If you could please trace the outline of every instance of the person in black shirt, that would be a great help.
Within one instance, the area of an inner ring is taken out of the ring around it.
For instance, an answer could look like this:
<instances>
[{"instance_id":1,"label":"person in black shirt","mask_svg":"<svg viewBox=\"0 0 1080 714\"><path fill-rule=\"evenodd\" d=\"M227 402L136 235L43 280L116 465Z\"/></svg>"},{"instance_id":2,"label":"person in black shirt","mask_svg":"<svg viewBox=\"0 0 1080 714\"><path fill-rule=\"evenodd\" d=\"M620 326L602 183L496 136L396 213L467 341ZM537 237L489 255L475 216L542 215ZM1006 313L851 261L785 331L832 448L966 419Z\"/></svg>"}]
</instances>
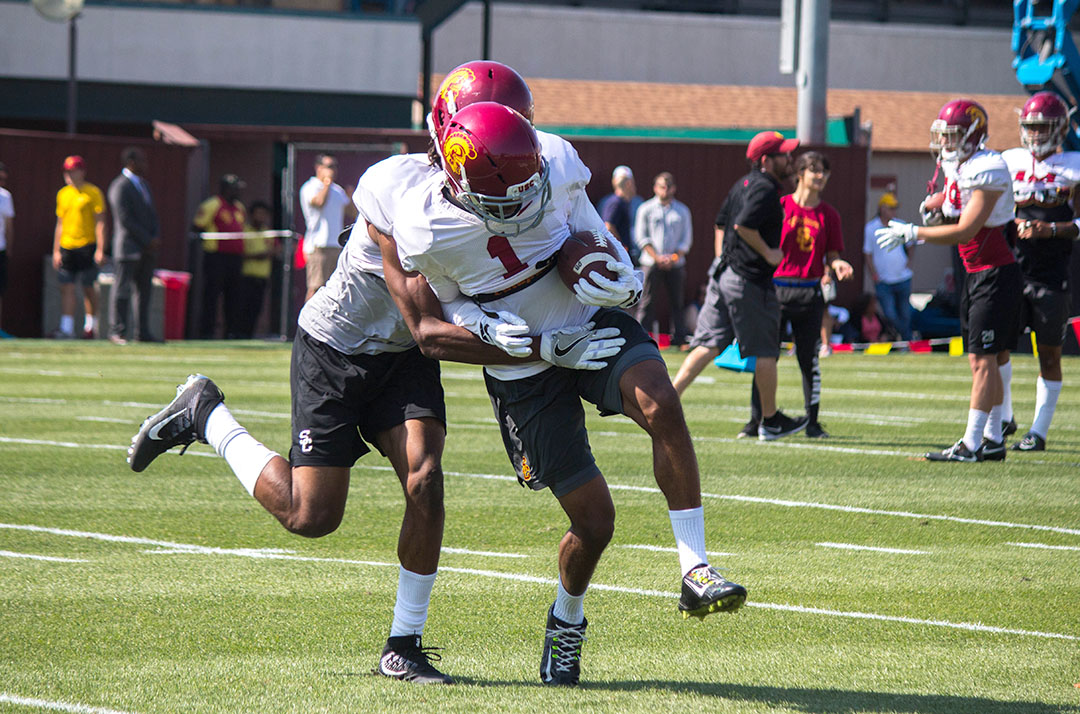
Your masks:
<instances>
[{"instance_id":1,"label":"person in black shirt","mask_svg":"<svg viewBox=\"0 0 1080 714\"><path fill-rule=\"evenodd\" d=\"M798 145L798 139L786 139L779 132L765 131L756 135L749 144L746 155L751 165L751 171L734 184L718 214L716 222L717 259L711 268L709 285L691 345L692 349L673 380L680 395L709 362L736 339L743 358L755 357L754 386L760 398L763 419L760 425L749 423L738 436L755 436L763 441L773 440L803 430L808 418L791 419L776 408L776 399L780 309L772 279L773 272L783 257L780 245L784 215L780 200L781 182L793 174L794 164L791 153Z\"/></svg>"}]
</instances>

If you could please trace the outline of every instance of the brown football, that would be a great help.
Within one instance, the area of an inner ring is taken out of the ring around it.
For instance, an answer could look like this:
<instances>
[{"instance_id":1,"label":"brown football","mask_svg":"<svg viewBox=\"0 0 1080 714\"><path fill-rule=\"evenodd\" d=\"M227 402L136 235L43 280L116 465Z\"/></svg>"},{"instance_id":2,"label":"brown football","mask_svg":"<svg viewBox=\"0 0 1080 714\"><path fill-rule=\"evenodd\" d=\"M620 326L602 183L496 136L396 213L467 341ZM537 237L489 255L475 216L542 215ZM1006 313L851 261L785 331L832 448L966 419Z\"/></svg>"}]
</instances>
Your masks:
<instances>
[{"instance_id":1,"label":"brown football","mask_svg":"<svg viewBox=\"0 0 1080 714\"><path fill-rule=\"evenodd\" d=\"M609 280L617 280L617 274L606 267L606 263L610 260L619 261L619 254L609 238L600 231L577 231L566 239L558 252L557 267L561 278L566 286L572 290L575 283L584 278L595 285L592 275L598 274Z\"/></svg>"}]
</instances>

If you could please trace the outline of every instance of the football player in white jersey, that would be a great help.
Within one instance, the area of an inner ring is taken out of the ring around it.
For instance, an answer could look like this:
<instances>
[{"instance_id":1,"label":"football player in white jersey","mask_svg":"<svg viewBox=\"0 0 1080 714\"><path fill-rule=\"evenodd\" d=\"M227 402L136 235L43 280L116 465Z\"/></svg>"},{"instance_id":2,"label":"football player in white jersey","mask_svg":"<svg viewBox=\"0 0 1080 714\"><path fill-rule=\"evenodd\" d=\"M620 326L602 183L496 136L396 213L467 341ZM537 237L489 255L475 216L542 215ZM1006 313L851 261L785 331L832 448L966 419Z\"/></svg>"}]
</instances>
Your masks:
<instances>
[{"instance_id":1,"label":"football player in white jersey","mask_svg":"<svg viewBox=\"0 0 1080 714\"><path fill-rule=\"evenodd\" d=\"M452 679L436 669L421 641L441 546L443 522L441 459L445 434L445 410L436 359L454 359L482 364L547 359L566 368L596 370L622 346L616 328L592 331L588 325L529 337L524 322L510 313L486 312L465 299L445 309L419 276L404 276L394 255L394 271L384 274L380 249L367 232L392 231L393 204L405 190L435 172L424 155L394 156L375 165L360 178L354 198L366 230L351 237L331 278L303 307L294 344L292 371L293 444L288 461L263 446L232 418L215 383L195 374L179 390L172 403L144 423L129 449L129 463L139 472L168 448L197 440L209 443L224 457L246 489L289 530L313 538L332 532L343 518L351 465L374 444L391 462L405 491L406 507L399 540L399 582L393 622L377 671L386 676L422 683L450 683Z\"/></svg>"},{"instance_id":2,"label":"football player in white jersey","mask_svg":"<svg viewBox=\"0 0 1080 714\"><path fill-rule=\"evenodd\" d=\"M946 450L926 454L927 460L970 462L1004 459L1006 454L1001 419L1003 388L998 366L998 355L1015 345L1021 286L1020 272L1003 230L1013 217L1012 181L1002 155L984 148L988 125L986 111L973 100L959 99L946 103L931 126L931 148L938 153L938 165L945 175L945 192L927 198L921 207L928 225L921 227L894 220L876 232L879 246L890 250L919 240L957 246L967 272L961 302L961 327L973 378L967 427L963 437Z\"/></svg>"},{"instance_id":3,"label":"football player in white jersey","mask_svg":"<svg viewBox=\"0 0 1080 714\"><path fill-rule=\"evenodd\" d=\"M1028 432L1010 448L1019 451L1045 451L1048 432L1062 386L1061 356L1071 308L1069 272L1073 242L1080 238L1073 201L1076 188L1080 182L1080 152L1059 150L1070 127L1070 112L1061 98L1051 90L1033 94L1021 110L1019 119L1021 146L1002 152L1011 174L1016 211L1015 224L1017 240L1013 247L1024 278L1020 328L1029 327L1035 335L1039 362L1034 420ZM1004 388L1003 418L1009 430L1017 430L1012 410L1011 389L1012 366L1005 352L1001 369Z\"/></svg>"},{"instance_id":4,"label":"football player in white jersey","mask_svg":"<svg viewBox=\"0 0 1080 714\"><path fill-rule=\"evenodd\" d=\"M611 307L632 305L642 289L624 250L612 239L582 190L589 175L576 156L545 154L529 121L514 110L493 102L476 102L455 112L438 140L444 173L410 189L397 205L392 241L383 239L384 264L392 261L394 242L404 270L421 272L443 303L453 303L464 295L490 309L518 313L533 330L572 328L593 322L597 327L616 327L626 343L603 370L591 372L560 369L545 363L485 367L485 378L507 450L520 482L535 490L551 488L572 524L559 545L559 585L548 617L540 670L543 683L575 685L580 677L580 656L586 624L582 603L592 572L613 531L614 509L607 486L589 450L581 398L595 404L603 414L622 413L632 418L652 436L655 478L666 496L684 581L679 608L686 616L737 609L745 600L746 589L723 578L707 561L696 456L679 402L658 349L633 317ZM592 285L582 280L570 291L555 270L556 253L567 236L577 230L593 230L613 243L622 258L607 265L618 277Z\"/></svg>"}]
</instances>

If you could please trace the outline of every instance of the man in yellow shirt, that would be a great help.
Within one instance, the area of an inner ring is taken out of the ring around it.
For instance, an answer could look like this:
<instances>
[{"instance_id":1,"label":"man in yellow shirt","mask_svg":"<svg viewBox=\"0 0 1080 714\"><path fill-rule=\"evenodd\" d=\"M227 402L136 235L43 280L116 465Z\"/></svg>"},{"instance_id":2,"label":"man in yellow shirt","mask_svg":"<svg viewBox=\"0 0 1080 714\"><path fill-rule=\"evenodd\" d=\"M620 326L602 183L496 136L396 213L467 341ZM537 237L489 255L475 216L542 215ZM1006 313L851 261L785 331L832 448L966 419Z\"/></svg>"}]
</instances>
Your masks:
<instances>
[{"instance_id":1,"label":"man in yellow shirt","mask_svg":"<svg viewBox=\"0 0 1080 714\"><path fill-rule=\"evenodd\" d=\"M74 338L75 281L83 286L85 316L82 336L89 339L94 337L96 325L97 297L94 287L99 267L104 261L105 229L105 205L103 195L97 187L85 180L85 162L81 156L73 155L66 158L63 165L65 185L57 194L56 205L57 222L54 233L53 264L57 271L61 292L61 315L58 333L53 336L63 339Z\"/></svg>"}]
</instances>

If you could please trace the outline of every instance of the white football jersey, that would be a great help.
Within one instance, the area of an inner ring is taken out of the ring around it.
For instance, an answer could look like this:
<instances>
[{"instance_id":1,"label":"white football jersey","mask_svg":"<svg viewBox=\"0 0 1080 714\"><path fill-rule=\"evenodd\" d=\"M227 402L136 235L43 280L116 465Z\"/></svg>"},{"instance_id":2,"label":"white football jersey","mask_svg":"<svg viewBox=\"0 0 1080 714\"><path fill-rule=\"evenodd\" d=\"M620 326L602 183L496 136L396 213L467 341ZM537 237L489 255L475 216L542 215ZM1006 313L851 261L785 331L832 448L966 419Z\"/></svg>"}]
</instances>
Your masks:
<instances>
[{"instance_id":1,"label":"white football jersey","mask_svg":"<svg viewBox=\"0 0 1080 714\"><path fill-rule=\"evenodd\" d=\"M549 165L552 196L540 225L514 236L493 235L478 218L449 202L443 195L444 180L441 173L410 189L399 203L394 225L394 234L403 268L422 272L441 301L449 303L460 295L484 296L513 288L544 270L571 232L581 230L605 230L603 222L582 190L590 175L569 143L548 134L544 155ZM511 311L525 320L533 335L564 326L578 326L587 322L597 308L580 302L554 269L519 291L483 303L487 309ZM487 372L497 379L512 380L539 373L552 366L544 361L523 365L486 367ZM629 265L629 255L622 255L623 262Z\"/></svg>"},{"instance_id":2,"label":"white football jersey","mask_svg":"<svg viewBox=\"0 0 1080 714\"><path fill-rule=\"evenodd\" d=\"M365 221L387 235L391 233L396 203L407 189L440 172L429 165L425 154L408 154L389 157L373 165L361 177L352 198L360 214L334 271L328 280L304 306L299 316L298 324L313 337L346 354L374 354L384 352L399 352L412 348L415 343L386 287L380 249L367 233Z\"/></svg>"},{"instance_id":3,"label":"white football jersey","mask_svg":"<svg viewBox=\"0 0 1080 714\"><path fill-rule=\"evenodd\" d=\"M1012 179L1005 161L999 153L988 150L980 150L957 167L954 162L942 162L942 168L945 175L945 201L942 207L943 214L950 218L958 218L970 200L973 190L984 189L1002 192L985 224L986 228L1000 226L1012 220L1014 215L1014 205L1012 191Z\"/></svg>"},{"instance_id":4,"label":"white football jersey","mask_svg":"<svg viewBox=\"0 0 1080 714\"><path fill-rule=\"evenodd\" d=\"M1018 209L1036 209L1050 210L1064 206L1063 217L1058 220L1071 220L1072 214L1071 202L1074 189L1080 182L1080 152L1059 152L1039 161L1028 149L1017 147L1002 152L1012 177L1014 201Z\"/></svg>"}]
</instances>

